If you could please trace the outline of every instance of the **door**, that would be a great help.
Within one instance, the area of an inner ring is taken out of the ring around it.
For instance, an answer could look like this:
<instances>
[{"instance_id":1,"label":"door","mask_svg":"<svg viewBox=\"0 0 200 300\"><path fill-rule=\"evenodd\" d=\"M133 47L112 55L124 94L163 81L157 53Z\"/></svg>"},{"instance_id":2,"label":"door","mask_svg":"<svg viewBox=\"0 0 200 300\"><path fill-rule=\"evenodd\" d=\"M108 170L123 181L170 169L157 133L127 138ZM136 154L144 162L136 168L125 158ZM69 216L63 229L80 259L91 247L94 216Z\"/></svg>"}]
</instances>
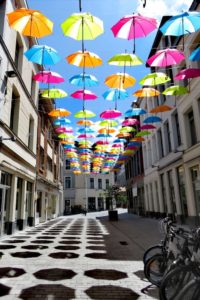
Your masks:
<instances>
[{"instance_id":1,"label":"door","mask_svg":"<svg viewBox=\"0 0 200 300\"><path fill-rule=\"evenodd\" d=\"M0 188L0 236L4 235L3 234L4 229L3 231L4 224L3 220L4 218L4 208L5 194L4 189Z\"/></svg>"},{"instance_id":2,"label":"door","mask_svg":"<svg viewBox=\"0 0 200 300\"><path fill-rule=\"evenodd\" d=\"M71 210L71 204L70 199L65 199L64 206L64 215L70 214Z\"/></svg>"}]
</instances>

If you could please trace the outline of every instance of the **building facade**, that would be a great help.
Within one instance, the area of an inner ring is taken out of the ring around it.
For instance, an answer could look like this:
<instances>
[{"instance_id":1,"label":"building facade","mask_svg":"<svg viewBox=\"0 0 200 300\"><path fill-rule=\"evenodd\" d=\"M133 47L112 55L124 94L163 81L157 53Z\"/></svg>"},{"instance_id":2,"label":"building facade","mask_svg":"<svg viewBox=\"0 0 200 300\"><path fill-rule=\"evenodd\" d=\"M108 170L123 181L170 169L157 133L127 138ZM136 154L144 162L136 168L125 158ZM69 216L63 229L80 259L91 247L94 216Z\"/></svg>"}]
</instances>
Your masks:
<instances>
[{"instance_id":1,"label":"building facade","mask_svg":"<svg viewBox=\"0 0 200 300\"><path fill-rule=\"evenodd\" d=\"M38 41L22 36L10 28L7 19L6 14L21 6L26 7L26 1L14 1L8 0L0 2L0 81L0 157L0 236L7 234L11 234L16 230L22 230L25 226L34 224L34 203L36 187L35 185L36 175L36 161L37 127L38 115L37 111L38 101L38 84L32 80L32 76L38 71L38 67L27 61L23 54L30 47Z\"/></svg>"},{"instance_id":2,"label":"building facade","mask_svg":"<svg viewBox=\"0 0 200 300\"><path fill-rule=\"evenodd\" d=\"M147 105L148 111L158 105L166 104L174 108L168 112L162 113L162 122L156 125L156 128L143 144L144 172L145 209L147 214L154 216L163 216L168 215L180 222L196 225L200 223L200 126L200 97L199 90L200 78L194 78L189 80L179 81L174 80L175 75L182 69L189 68L200 68L200 61L192 62L188 58L192 51L200 45L200 30L184 37L184 41L185 45L184 49L185 59L179 66L163 69L152 69L152 72L157 71L164 71L172 78L171 82L156 87L161 92L171 85L180 85L187 86L188 90L187 94L174 97L161 94L157 97L142 101L141 106ZM170 37L161 35L160 31L158 31L149 56L152 56L157 50L172 47L183 51L183 38ZM192 5L190 11L200 11L199 1L193 1ZM165 22L168 17L164 17L161 24ZM141 117L141 124L145 117Z\"/></svg>"}]
</instances>

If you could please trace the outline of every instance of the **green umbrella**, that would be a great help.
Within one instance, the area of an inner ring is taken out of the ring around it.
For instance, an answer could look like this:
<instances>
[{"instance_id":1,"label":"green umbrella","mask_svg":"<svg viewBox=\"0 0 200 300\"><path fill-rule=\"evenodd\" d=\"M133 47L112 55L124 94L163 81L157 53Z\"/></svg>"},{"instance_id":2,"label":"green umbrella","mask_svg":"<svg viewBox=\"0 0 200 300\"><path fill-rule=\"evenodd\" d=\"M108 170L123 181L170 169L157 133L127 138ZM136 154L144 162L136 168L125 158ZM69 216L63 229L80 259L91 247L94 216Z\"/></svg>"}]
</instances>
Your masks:
<instances>
[{"instance_id":1,"label":"green umbrella","mask_svg":"<svg viewBox=\"0 0 200 300\"><path fill-rule=\"evenodd\" d=\"M145 130L139 132L134 136L136 137L140 137L148 135L152 134L150 133L152 132Z\"/></svg>"},{"instance_id":2,"label":"green umbrella","mask_svg":"<svg viewBox=\"0 0 200 300\"><path fill-rule=\"evenodd\" d=\"M139 57L134 54L128 53L120 53L122 54L117 54L113 56L113 57L108 60L108 64L118 66L134 66L138 65L143 64L143 62Z\"/></svg>"},{"instance_id":3,"label":"green umbrella","mask_svg":"<svg viewBox=\"0 0 200 300\"><path fill-rule=\"evenodd\" d=\"M124 126L126 127L122 127L119 131L120 133L127 132L132 132L136 131L136 129L130 126Z\"/></svg>"},{"instance_id":4,"label":"green umbrella","mask_svg":"<svg viewBox=\"0 0 200 300\"><path fill-rule=\"evenodd\" d=\"M104 120L100 122L99 125L100 126L106 126L113 127L118 126L118 122L117 122L113 120Z\"/></svg>"},{"instance_id":5,"label":"green umbrella","mask_svg":"<svg viewBox=\"0 0 200 300\"><path fill-rule=\"evenodd\" d=\"M152 86L162 84L171 80L170 77L168 77L165 73L159 72L154 72L156 73L151 73L142 78L139 83L142 85L148 86Z\"/></svg>"},{"instance_id":6,"label":"green umbrella","mask_svg":"<svg viewBox=\"0 0 200 300\"><path fill-rule=\"evenodd\" d=\"M44 98L63 98L67 96L67 94L64 90L58 89L51 89L49 90L44 90L41 95Z\"/></svg>"},{"instance_id":7,"label":"green umbrella","mask_svg":"<svg viewBox=\"0 0 200 300\"><path fill-rule=\"evenodd\" d=\"M97 115L92 112L88 110L82 110L80 111L75 114L74 115L75 118L91 118L96 116Z\"/></svg>"},{"instance_id":8,"label":"green umbrella","mask_svg":"<svg viewBox=\"0 0 200 300\"><path fill-rule=\"evenodd\" d=\"M187 88L183 86L182 86L174 85L176 86L171 86L164 90L163 93L165 95L172 96L176 96L186 94L189 92Z\"/></svg>"},{"instance_id":9,"label":"green umbrella","mask_svg":"<svg viewBox=\"0 0 200 300\"><path fill-rule=\"evenodd\" d=\"M74 137L75 136L65 133L61 133L63 134L59 134L58 137L58 138L65 139L73 139Z\"/></svg>"}]
</instances>

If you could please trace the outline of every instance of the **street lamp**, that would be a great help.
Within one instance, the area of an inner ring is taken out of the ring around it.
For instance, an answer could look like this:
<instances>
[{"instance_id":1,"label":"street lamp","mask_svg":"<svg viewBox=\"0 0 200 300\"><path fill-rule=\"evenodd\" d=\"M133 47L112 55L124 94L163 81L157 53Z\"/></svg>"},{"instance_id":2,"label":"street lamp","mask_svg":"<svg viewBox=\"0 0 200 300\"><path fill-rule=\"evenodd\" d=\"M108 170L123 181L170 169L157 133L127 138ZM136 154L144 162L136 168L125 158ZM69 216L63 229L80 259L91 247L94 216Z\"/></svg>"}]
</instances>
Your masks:
<instances>
[{"instance_id":1,"label":"street lamp","mask_svg":"<svg viewBox=\"0 0 200 300\"><path fill-rule=\"evenodd\" d=\"M9 140L13 141L13 142L17 140L18 139L14 136L7 138L2 137L4 136L0 136L0 143L1 143L5 140Z\"/></svg>"}]
</instances>

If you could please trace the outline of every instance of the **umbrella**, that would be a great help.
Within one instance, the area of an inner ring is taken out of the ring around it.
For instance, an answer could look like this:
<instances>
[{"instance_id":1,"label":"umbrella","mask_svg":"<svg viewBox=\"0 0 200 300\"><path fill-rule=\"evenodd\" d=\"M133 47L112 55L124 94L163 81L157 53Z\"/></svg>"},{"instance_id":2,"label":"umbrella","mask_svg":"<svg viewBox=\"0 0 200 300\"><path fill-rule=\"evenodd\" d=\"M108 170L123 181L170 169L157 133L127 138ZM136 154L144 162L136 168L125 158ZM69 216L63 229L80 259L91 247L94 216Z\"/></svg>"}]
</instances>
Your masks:
<instances>
[{"instance_id":1,"label":"umbrella","mask_svg":"<svg viewBox=\"0 0 200 300\"><path fill-rule=\"evenodd\" d=\"M61 58L60 57L55 49L51 47L44 45L34 45L28 50L27 50L24 54L29 61L36 63L40 65L53 65L60 61Z\"/></svg>"},{"instance_id":2,"label":"umbrella","mask_svg":"<svg viewBox=\"0 0 200 300\"><path fill-rule=\"evenodd\" d=\"M139 83L142 85L152 86L156 85L163 84L171 80L165 73L159 72L154 72L156 73L151 73L142 78Z\"/></svg>"},{"instance_id":3,"label":"umbrella","mask_svg":"<svg viewBox=\"0 0 200 300\"><path fill-rule=\"evenodd\" d=\"M149 66L160 67L164 67L172 65L175 65L179 63L183 60L185 59L184 53L183 52L176 49L165 48L167 49L160 50L158 51L146 61Z\"/></svg>"},{"instance_id":4,"label":"umbrella","mask_svg":"<svg viewBox=\"0 0 200 300\"><path fill-rule=\"evenodd\" d=\"M46 98L51 98L53 99L58 98L62 98L67 97L67 93L64 91L60 89L49 89L47 90L43 90L41 96L41 97Z\"/></svg>"},{"instance_id":5,"label":"umbrella","mask_svg":"<svg viewBox=\"0 0 200 300\"><path fill-rule=\"evenodd\" d=\"M66 58L69 64L72 64L79 67L94 67L102 65L102 61L100 57L94 53L87 51L78 51L70 55Z\"/></svg>"},{"instance_id":6,"label":"umbrella","mask_svg":"<svg viewBox=\"0 0 200 300\"><path fill-rule=\"evenodd\" d=\"M56 109L55 109L48 113L49 116L56 117L63 117L67 116L71 114L72 113L67 110L62 108L58 108Z\"/></svg>"},{"instance_id":7,"label":"umbrella","mask_svg":"<svg viewBox=\"0 0 200 300\"><path fill-rule=\"evenodd\" d=\"M126 127L122 127L119 131L120 133L125 132L132 132L136 131L136 129L130 126L124 126Z\"/></svg>"},{"instance_id":8,"label":"umbrella","mask_svg":"<svg viewBox=\"0 0 200 300\"><path fill-rule=\"evenodd\" d=\"M128 94L126 90L122 89L114 88L116 89L110 89L103 93L103 95L102 95L104 99L111 101L115 101L116 99L119 100L123 100L127 98L128 96Z\"/></svg>"},{"instance_id":9,"label":"umbrella","mask_svg":"<svg viewBox=\"0 0 200 300\"><path fill-rule=\"evenodd\" d=\"M164 90L163 93L164 95L171 96L176 96L186 94L188 93L188 91L187 87L175 85L176 86L171 86Z\"/></svg>"},{"instance_id":10,"label":"umbrella","mask_svg":"<svg viewBox=\"0 0 200 300\"><path fill-rule=\"evenodd\" d=\"M102 120L104 121L100 121L99 126L106 126L113 127L118 126L118 122L114 120Z\"/></svg>"},{"instance_id":11,"label":"umbrella","mask_svg":"<svg viewBox=\"0 0 200 300\"><path fill-rule=\"evenodd\" d=\"M65 36L71 37L72 38L76 40L83 40L81 41L88 40L93 40L104 32L103 24L102 20L101 20L95 16L94 16L87 12L88 13L75 13L68 17L61 25L62 30ZM84 44L82 43L82 50L84 50Z\"/></svg>"},{"instance_id":12,"label":"umbrella","mask_svg":"<svg viewBox=\"0 0 200 300\"><path fill-rule=\"evenodd\" d=\"M123 132L119 133L115 136L120 138L129 137L130 135L130 133L126 132Z\"/></svg>"},{"instance_id":13,"label":"umbrella","mask_svg":"<svg viewBox=\"0 0 200 300\"><path fill-rule=\"evenodd\" d=\"M109 109L111 110L107 110L101 113L100 116L101 118L106 119L111 119L116 118L122 115L123 114L119 111L117 110L113 110Z\"/></svg>"},{"instance_id":14,"label":"umbrella","mask_svg":"<svg viewBox=\"0 0 200 300\"><path fill-rule=\"evenodd\" d=\"M116 132L116 129L110 128L102 128L97 131L100 133L110 133L108 134L112 133L111 134Z\"/></svg>"},{"instance_id":15,"label":"umbrella","mask_svg":"<svg viewBox=\"0 0 200 300\"><path fill-rule=\"evenodd\" d=\"M199 12L195 12L189 11L191 12L184 12L180 14L173 16L160 27L160 31L165 35L176 36L181 36L190 33L195 32L200 29L200 14ZM184 37L183 39L183 50L184 48Z\"/></svg>"},{"instance_id":16,"label":"umbrella","mask_svg":"<svg viewBox=\"0 0 200 300\"><path fill-rule=\"evenodd\" d=\"M140 97L152 97L160 95L160 92L157 90L153 88L147 87L148 88L144 88L140 89L133 93L133 96Z\"/></svg>"},{"instance_id":17,"label":"umbrella","mask_svg":"<svg viewBox=\"0 0 200 300\"><path fill-rule=\"evenodd\" d=\"M196 48L191 54L190 53L189 60L194 61L199 61L200 59L200 47Z\"/></svg>"},{"instance_id":18,"label":"umbrella","mask_svg":"<svg viewBox=\"0 0 200 300\"><path fill-rule=\"evenodd\" d=\"M57 126L64 126L69 124L72 122L68 119L63 117L59 117L53 121L53 124Z\"/></svg>"},{"instance_id":19,"label":"umbrella","mask_svg":"<svg viewBox=\"0 0 200 300\"><path fill-rule=\"evenodd\" d=\"M200 76L200 69L194 68L187 68L189 69L184 69L179 72L175 77L175 80L181 80L195 78Z\"/></svg>"},{"instance_id":20,"label":"umbrella","mask_svg":"<svg viewBox=\"0 0 200 300\"><path fill-rule=\"evenodd\" d=\"M159 117L155 116L152 116L148 117L142 122L146 124L151 123L155 123L160 122L163 120Z\"/></svg>"},{"instance_id":21,"label":"umbrella","mask_svg":"<svg viewBox=\"0 0 200 300\"><path fill-rule=\"evenodd\" d=\"M145 124L147 125L142 125L140 128L140 130L147 130L156 129L156 127L154 125L150 124Z\"/></svg>"},{"instance_id":22,"label":"umbrella","mask_svg":"<svg viewBox=\"0 0 200 300\"><path fill-rule=\"evenodd\" d=\"M82 118L80 119L85 118L91 118L96 116L97 115L92 112L88 110L82 110L74 114L74 117L77 118Z\"/></svg>"},{"instance_id":23,"label":"umbrella","mask_svg":"<svg viewBox=\"0 0 200 300\"><path fill-rule=\"evenodd\" d=\"M86 134L81 134L76 138L94 138L95 136L94 135L85 133Z\"/></svg>"},{"instance_id":24,"label":"umbrella","mask_svg":"<svg viewBox=\"0 0 200 300\"><path fill-rule=\"evenodd\" d=\"M65 139L69 139L74 137L74 136L66 133L62 133L58 135L58 138Z\"/></svg>"},{"instance_id":25,"label":"umbrella","mask_svg":"<svg viewBox=\"0 0 200 300\"><path fill-rule=\"evenodd\" d=\"M150 113L160 113L169 111L173 109L173 108L167 105L160 105L150 110Z\"/></svg>"},{"instance_id":26,"label":"umbrella","mask_svg":"<svg viewBox=\"0 0 200 300\"><path fill-rule=\"evenodd\" d=\"M113 56L113 57L108 60L108 64L116 66L120 66L124 67L129 66L129 67L143 64L143 62L139 57L134 54L128 53L124 52L126 53L117 54Z\"/></svg>"},{"instance_id":27,"label":"umbrella","mask_svg":"<svg viewBox=\"0 0 200 300\"><path fill-rule=\"evenodd\" d=\"M83 74L75 75L69 79L69 81L70 83L79 87L90 87L97 86L99 83L96 77L90 74L89 74L81 73Z\"/></svg>"},{"instance_id":28,"label":"umbrella","mask_svg":"<svg viewBox=\"0 0 200 300\"><path fill-rule=\"evenodd\" d=\"M105 138L109 138L113 136L107 133L101 133L96 136L96 137Z\"/></svg>"},{"instance_id":29,"label":"umbrella","mask_svg":"<svg viewBox=\"0 0 200 300\"><path fill-rule=\"evenodd\" d=\"M108 141L104 141L100 140L95 143L98 145L109 145L109 142Z\"/></svg>"},{"instance_id":30,"label":"umbrella","mask_svg":"<svg viewBox=\"0 0 200 300\"><path fill-rule=\"evenodd\" d=\"M59 75L58 73L50 71L42 71L38 73L33 76L33 78L36 82L37 81L44 83L55 83L53 84L58 83L64 82L64 78Z\"/></svg>"},{"instance_id":31,"label":"umbrella","mask_svg":"<svg viewBox=\"0 0 200 300\"><path fill-rule=\"evenodd\" d=\"M79 90L75 91L75 92L71 94L71 97L78 99L85 100L93 100L97 99L97 96L95 94L88 90Z\"/></svg>"},{"instance_id":32,"label":"umbrella","mask_svg":"<svg viewBox=\"0 0 200 300\"><path fill-rule=\"evenodd\" d=\"M125 119L122 123L123 126L129 126L138 125L140 123L139 120L130 118L129 119Z\"/></svg>"},{"instance_id":33,"label":"umbrella","mask_svg":"<svg viewBox=\"0 0 200 300\"><path fill-rule=\"evenodd\" d=\"M142 142L146 140L142 137L135 137L131 139L130 142ZM154 125L143 125L145 126L150 126L148 127L150 128L146 127L146 129L151 129L153 128L149 127ZM144 129L145 131L145 128L142 129L142 127L141 127L142 131ZM134 147L133 145L132 147Z\"/></svg>"},{"instance_id":34,"label":"umbrella","mask_svg":"<svg viewBox=\"0 0 200 300\"><path fill-rule=\"evenodd\" d=\"M138 115L146 114L146 111L144 109L140 108L132 108L134 109L129 109L129 110L125 112L125 117L140 116Z\"/></svg>"},{"instance_id":35,"label":"umbrella","mask_svg":"<svg viewBox=\"0 0 200 300\"><path fill-rule=\"evenodd\" d=\"M53 29L53 22L44 16L41 12L37 10L33 10L25 8L21 8L7 14L8 22L11 27L22 34L23 35L38 38L51 34Z\"/></svg>"},{"instance_id":36,"label":"umbrella","mask_svg":"<svg viewBox=\"0 0 200 300\"><path fill-rule=\"evenodd\" d=\"M140 14L131 14L133 15L129 15L125 16L118 21L111 29L115 37L126 39L131 40L129 39L134 39L134 44L133 53L135 53L135 38L144 37L157 28L157 23L156 19L151 18L139 15Z\"/></svg>"},{"instance_id":37,"label":"umbrella","mask_svg":"<svg viewBox=\"0 0 200 300\"><path fill-rule=\"evenodd\" d=\"M86 126L91 126L95 124L90 120L87 120L83 119L85 120L80 120L76 122L76 124Z\"/></svg>"},{"instance_id":38,"label":"umbrella","mask_svg":"<svg viewBox=\"0 0 200 300\"><path fill-rule=\"evenodd\" d=\"M78 129L78 132L81 133L94 133L95 131L95 130L90 128L84 127L86 128L82 128Z\"/></svg>"},{"instance_id":39,"label":"umbrella","mask_svg":"<svg viewBox=\"0 0 200 300\"><path fill-rule=\"evenodd\" d=\"M126 143L127 142L126 139L116 139L115 138L114 143Z\"/></svg>"},{"instance_id":40,"label":"umbrella","mask_svg":"<svg viewBox=\"0 0 200 300\"><path fill-rule=\"evenodd\" d=\"M73 131L73 129L68 127L69 128L65 127L57 127L59 128L55 128L55 132L58 133L72 133Z\"/></svg>"},{"instance_id":41,"label":"umbrella","mask_svg":"<svg viewBox=\"0 0 200 300\"><path fill-rule=\"evenodd\" d=\"M111 88L117 88L122 89L127 88L134 85L136 81L136 79L128 74L126 73L117 73L109 76L105 79L104 83L110 87Z\"/></svg>"}]
</instances>

